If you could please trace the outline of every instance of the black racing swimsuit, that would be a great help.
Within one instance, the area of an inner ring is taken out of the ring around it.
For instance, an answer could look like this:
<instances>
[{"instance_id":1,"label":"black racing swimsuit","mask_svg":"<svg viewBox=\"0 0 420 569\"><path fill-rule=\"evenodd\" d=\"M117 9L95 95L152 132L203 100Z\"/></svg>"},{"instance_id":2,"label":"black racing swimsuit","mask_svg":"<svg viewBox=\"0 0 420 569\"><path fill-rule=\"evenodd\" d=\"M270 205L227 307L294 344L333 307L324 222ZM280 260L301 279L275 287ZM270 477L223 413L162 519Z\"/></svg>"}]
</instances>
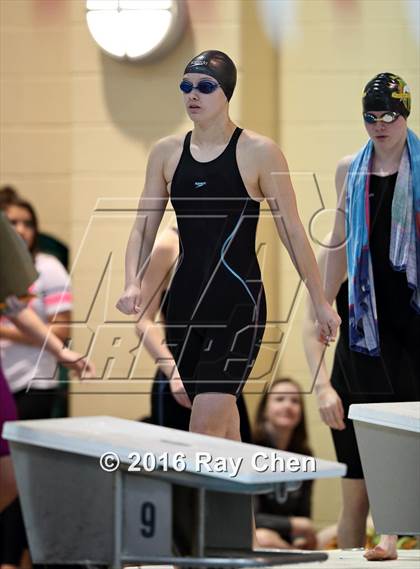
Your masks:
<instances>
[{"instance_id":1,"label":"black racing swimsuit","mask_svg":"<svg viewBox=\"0 0 420 569\"><path fill-rule=\"evenodd\" d=\"M380 357L372 357L349 349L348 316L348 289L347 281L342 285L337 297L337 310L342 320L339 340L336 348L331 379L332 384L342 399L346 418L346 429L341 431L332 429L332 434L338 460L348 465L347 478L364 478L352 421L347 418L349 406L354 403L371 403L401 401L417 401L420 397L420 316L410 305L412 291L408 286L405 272L397 272L390 266L389 253L391 233L392 203L397 174L384 177L371 175L369 197L371 230L369 242L376 300L381 353Z\"/></svg>"},{"instance_id":2,"label":"black racing swimsuit","mask_svg":"<svg viewBox=\"0 0 420 569\"><path fill-rule=\"evenodd\" d=\"M190 422L191 410L180 405L172 395L168 379L162 371L158 369L154 378L151 395L151 413L150 422L154 424L181 430L188 431ZM237 405L240 421L240 433L242 442L252 443L252 439L251 428L244 396L242 392L237 399ZM168 304L168 294L166 290L162 294L162 300L160 310L166 323L167 308Z\"/></svg>"},{"instance_id":3,"label":"black racing swimsuit","mask_svg":"<svg viewBox=\"0 0 420 569\"><path fill-rule=\"evenodd\" d=\"M190 150L191 131L186 135L182 154L174 175L171 187L171 202L176 213L180 244L180 257L170 288L167 312L167 342L176 362L185 387L191 399L197 394L211 392L239 395L250 373L258 353L266 322L265 294L255 250L255 240L260 204L249 196L240 174L236 159L236 145L242 129L236 128L229 143L220 156L208 162L198 162L192 156Z\"/></svg>"}]
</instances>

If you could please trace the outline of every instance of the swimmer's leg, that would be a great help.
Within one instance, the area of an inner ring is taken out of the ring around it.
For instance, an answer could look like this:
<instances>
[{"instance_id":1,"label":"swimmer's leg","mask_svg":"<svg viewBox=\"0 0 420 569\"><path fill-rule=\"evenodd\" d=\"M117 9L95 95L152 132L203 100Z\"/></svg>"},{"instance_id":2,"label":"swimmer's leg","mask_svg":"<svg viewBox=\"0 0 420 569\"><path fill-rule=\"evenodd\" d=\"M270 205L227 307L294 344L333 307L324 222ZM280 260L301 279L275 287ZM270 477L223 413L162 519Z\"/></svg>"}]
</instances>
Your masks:
<instances>
[{"instance_id":1,"label":"swimmer's leg","mask_svg":"<svg viewBox=\"0 0 420 569\"><path fill-rule=\"evenodd\" d=\"M225 438L229 438L240 441L239 420L239 416L236 403L236 396L231 394L210 392L211 393L201 393L195 396L193 403L189 430L192 432Z\"/></svg>"}]
</instances>

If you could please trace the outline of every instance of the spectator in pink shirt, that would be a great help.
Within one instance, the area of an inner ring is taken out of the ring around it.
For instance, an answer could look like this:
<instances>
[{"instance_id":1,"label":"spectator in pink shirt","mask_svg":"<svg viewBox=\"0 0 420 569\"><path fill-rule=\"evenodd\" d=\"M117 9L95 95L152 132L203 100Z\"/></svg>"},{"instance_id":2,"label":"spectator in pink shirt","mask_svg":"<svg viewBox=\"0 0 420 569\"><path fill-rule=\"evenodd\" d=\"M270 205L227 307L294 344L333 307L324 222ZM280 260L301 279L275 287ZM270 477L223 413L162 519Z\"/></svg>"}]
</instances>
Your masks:
<instances>
[{"instance_id":1,"label":"spectator in pink shirt","mask_svg":"<svg viewBox=\"0 0 420 569\"><path fill-rule=\"evenodd\" d=\"M57 360L53 354L35 344L31 337L17 328L12 322L3 317L0 321L0 352L3 371L16 402L19 419L51 418L58 391L59 382L58 375L59 371ZM28 291L34 297L28 304L45 324L53 329L55 335L65 342L69 336L69 323L71 318L72 300L69 275L56 257L37 251L38 223L34 208L30 203L20 198L16 192L9 188L0 191L0 206L15 229L25 242L33 258L34 264L39 276Z\"/></svg>"}]
</instances>

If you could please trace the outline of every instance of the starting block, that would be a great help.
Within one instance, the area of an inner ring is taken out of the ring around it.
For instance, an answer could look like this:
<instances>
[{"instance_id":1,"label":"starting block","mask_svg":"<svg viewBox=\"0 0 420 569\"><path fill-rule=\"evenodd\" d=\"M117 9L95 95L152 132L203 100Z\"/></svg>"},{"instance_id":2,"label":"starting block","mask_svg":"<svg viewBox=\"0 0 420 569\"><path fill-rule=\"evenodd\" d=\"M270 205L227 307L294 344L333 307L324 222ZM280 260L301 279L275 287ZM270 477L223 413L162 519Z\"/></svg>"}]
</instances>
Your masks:
<instances>
[{"instance_id":1,"label":"starting block","mask_svg":"<svg viewBox=\"0 0 420 569\"><path fill-rule=\"evenodd\" d=\"M309 479L344 476L346 465L262 447L113 417L88 417L9 422L4 425L3 434L10 444L28 538L33 562L48 564L89 564L120 569L126 564L173 564L186 567L255 567L326 560L326 553L252 549L253 524L252 495L276 491L279 500L304 480Z\"/></svg>"},{"instance_id":2,"label":"starting block","mask_svg":"<svg viewBox=\"0 0 420 569\"><path fill-rule=\"evenodd\" d=\"M420 401L414 402L402 402L359 404L350 405L349 418L353 419L358 446L366 482L368 496L376 531L383 534L420 535L420 495L419 491L420 469Z\"/></svg>"}]
</instances>

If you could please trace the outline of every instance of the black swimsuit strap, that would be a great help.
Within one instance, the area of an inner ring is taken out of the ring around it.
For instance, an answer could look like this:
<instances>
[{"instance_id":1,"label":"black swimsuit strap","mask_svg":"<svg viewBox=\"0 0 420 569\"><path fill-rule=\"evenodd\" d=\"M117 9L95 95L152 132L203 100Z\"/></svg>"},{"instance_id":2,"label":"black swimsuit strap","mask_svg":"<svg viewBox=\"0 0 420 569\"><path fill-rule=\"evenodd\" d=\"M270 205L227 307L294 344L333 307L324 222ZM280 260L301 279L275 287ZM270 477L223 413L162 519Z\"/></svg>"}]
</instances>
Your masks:
<instances>
[{"instance_id":1,"label":"black swimsuit strap","mask_svg":"<svg viewBox=\"0 0 420 569\"><path fill-rule=\"evenodd\" d=\"M192 133L192 131L189 131L186 135L184 139L183 149L184 151L188 151L190 146L190 142Z\"/></svg>"},{"instance_id":2,"label":"black swimsuit strap","mask_svg":"<svg viewBox=\"0 0 420 569\"><path fill-rule=\"evenodd\" d=\"M225 150L228 150L229 147L236 146L238 140L243 130L242 128L238 127L236 127L234 132L233 133ZM184 151L188 151L190 149L190 145L192 133L192 131L189 131L186 135L184 139L183 148Z\"/></svg>"},{"instance_id":3,"label":"black swimsuit strap","mask_svg":"<svg viewBox=\"0 0 420 569\"><path fill-rule=\"evenodd\" d=\"M236 146L238 140L243 130L242 128L238 127L237 126L232 136L228 146Z\"/></svg>"}]
</instances>

